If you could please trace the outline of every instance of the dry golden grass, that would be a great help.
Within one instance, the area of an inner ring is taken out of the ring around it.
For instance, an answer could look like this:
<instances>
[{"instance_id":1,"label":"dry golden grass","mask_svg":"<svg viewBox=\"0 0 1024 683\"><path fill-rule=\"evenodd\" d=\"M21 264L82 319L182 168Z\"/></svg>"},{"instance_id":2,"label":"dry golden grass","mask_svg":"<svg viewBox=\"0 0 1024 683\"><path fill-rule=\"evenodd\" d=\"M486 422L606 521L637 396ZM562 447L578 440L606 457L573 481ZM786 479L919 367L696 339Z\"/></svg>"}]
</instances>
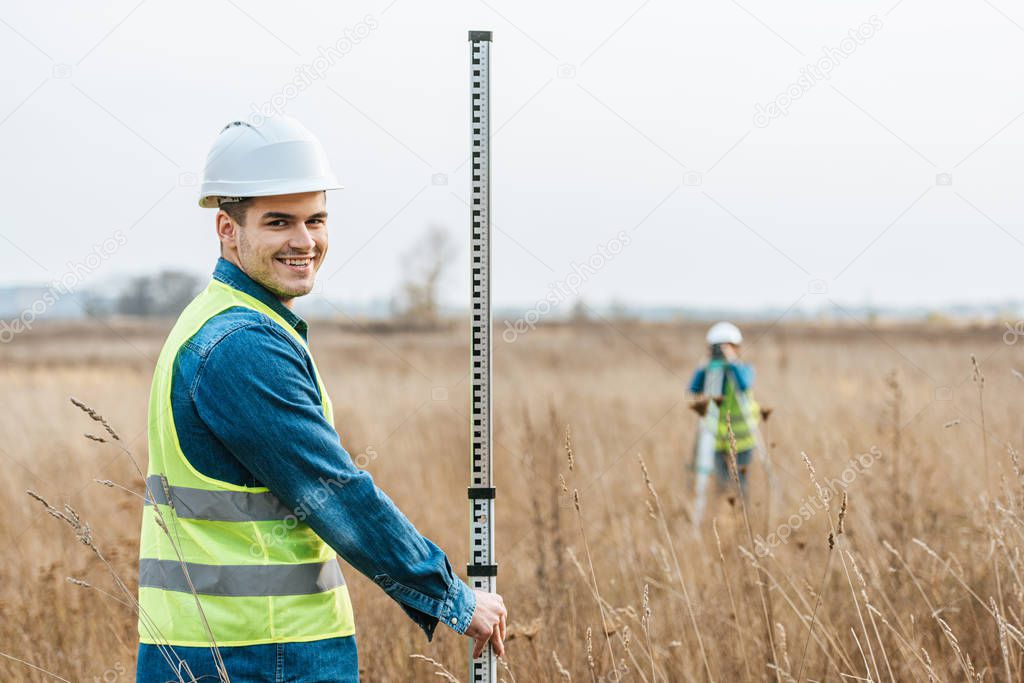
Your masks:
<instances>
[{"instance_id":1,"label":"dry golden grass","mask_svg":"<svg viewBox=\"0 0 1024 683\"><path fill-rule=\"evenodd\" d=\"M762 470L755 465L748 508L715 497L699 532L688 521L690 482L687 469L696 420L686 407L685 385L702 352L702 326L618 324L543 327L495 350L495 450L499 587L509 605L512 635L504 678L509 681L852 680L900 681L1019 680L1024 673L1024 485L1006 447L1024 444L1018 412L1024 384L1010 372L1023 364L1020 347L1003 344L1001 328L749 328L745 357L758 367L758 398L777 410L766 426L782 495L770 499ZM129 585L134 586L140 506L137 498L93 481L107 478L141 492L142 482L117 448L82 438L99 427L67 400L73 395L104 414L144 463L145 415L150 374L167 326L114 324L110 327L44 326L0 348L3 519L0 523L0 651L76 681L133 679L136 621L129 608L101 592L118 593L100 560L23 492L32 488L58 508L68 502L91 527L92 539ZM352 454L374 450L367 468L424 533L446 549L458 569L467 558L468 358L466 330L429 334L370 334L314 322L312 344L332 397L342 441ZM355 604L364 681L437 680L429 656L465 681L466 642L441 627L433 644L371 583L347 569ZM856 457L873 451L880 454L822 509L812 499ZM0 659L0 681L53 680L16 662ZM793 515L792 534L766 554L758 541ZM984 381L972 376L971 353L978 358ZM566 426L571 426L572 467L567 453Z\"/></svg>"}]
</instances>

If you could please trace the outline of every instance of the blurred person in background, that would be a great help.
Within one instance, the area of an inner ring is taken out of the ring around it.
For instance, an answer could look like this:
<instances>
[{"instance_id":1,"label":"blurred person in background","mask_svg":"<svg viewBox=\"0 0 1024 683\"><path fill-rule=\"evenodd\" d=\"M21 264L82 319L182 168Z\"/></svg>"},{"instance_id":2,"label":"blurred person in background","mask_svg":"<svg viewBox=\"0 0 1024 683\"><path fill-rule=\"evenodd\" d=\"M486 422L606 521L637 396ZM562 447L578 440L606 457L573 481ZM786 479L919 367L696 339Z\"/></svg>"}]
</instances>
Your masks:
<instances>
[{"instance_id":1,"label":"blurred person in background","mask_svg":"<svg viewBox=\"0 0 1024 683\"><path fill-rule=\"evenodd\" d=\"M727 491L731 480L729 461L731 448L729 432L731 426L735 447L736 471L741 495L746 496L749 467L758 444L758 425L761 418L766 418L769 411L761 409L753 396L752 390L755 378L754 367L740 360L742 334L737 326L729 322L718 322L709 329L705 339L708 346L709 360L695 371L689 387L694 398L690 406L701 418L695 449L693 465L696 479L695 522L699 523L705 509L707 480L712 472L716 475L718 491Z\"/></svg>"}]
</instances>

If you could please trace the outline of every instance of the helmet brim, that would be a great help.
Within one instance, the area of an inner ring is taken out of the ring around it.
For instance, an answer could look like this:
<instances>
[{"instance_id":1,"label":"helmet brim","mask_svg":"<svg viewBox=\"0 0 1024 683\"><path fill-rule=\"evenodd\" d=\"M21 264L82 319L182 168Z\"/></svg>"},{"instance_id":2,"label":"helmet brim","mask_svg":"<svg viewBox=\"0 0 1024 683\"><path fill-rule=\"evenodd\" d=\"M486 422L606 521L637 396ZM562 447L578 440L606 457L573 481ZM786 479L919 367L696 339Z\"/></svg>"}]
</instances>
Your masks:
<instances>
[{"instance_id":1,"label":"helmet brim","mask_svg":"<svg viewBox=\"0 0 1024 683\"><path fill-rule=\"evenodd\" d=\"M332 175L318 179L303 179L290 182L283 182L279 180L272 180L253 183L254 182L235 183L224 181L213 182L204 184L198 203L201 208L219 208L219 203L222 198L229 197L240 197L244 198L285 195L319 191L339 190L345 188Z\"/></svg>"}]
</instances>

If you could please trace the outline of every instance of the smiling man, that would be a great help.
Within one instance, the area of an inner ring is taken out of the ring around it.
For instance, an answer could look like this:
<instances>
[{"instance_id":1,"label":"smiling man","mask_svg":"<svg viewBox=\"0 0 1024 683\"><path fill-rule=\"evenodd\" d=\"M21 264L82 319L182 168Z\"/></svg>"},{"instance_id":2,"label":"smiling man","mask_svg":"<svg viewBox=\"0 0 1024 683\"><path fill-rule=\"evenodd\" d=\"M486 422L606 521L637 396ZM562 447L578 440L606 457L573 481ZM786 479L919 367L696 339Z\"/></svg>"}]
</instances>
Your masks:
<instances>
[{"instance_id":1,"label":"smiling man","mask_svg":"<svg viewBox=\"0 0 1024 683\"><path fill-rule=\"evenodd\" d=\"M221 252L210 283L183 311L163 347L154 374L149 406L149 466L140 545L138 682L204 680L317 682L358 680L354 617L337 556L378 584L431 639L438 622L474 639L477 653L490 641L502 655L506 613L501 596L472 590L454 574L445 553L418 532L366 472L355 467L334 429L331 401L306 343L307 324L292 311L293 300L310 292L328 251L326 191L340 188L317 139L293 118L275 117L257 127L238 121L225 126L208 155L199 205L218 209L215 221Z\"/></svg>"}]
</instances>

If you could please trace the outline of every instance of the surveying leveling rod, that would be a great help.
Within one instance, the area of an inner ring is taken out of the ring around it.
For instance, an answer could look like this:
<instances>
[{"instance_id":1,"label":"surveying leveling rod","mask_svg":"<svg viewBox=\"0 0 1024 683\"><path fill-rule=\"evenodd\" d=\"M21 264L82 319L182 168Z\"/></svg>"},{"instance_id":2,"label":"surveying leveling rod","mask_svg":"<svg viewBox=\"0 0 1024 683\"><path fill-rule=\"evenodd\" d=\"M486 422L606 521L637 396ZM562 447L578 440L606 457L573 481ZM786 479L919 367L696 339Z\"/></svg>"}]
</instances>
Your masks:
<instances>
[{"instance_id":1,"label":"surveying leveling rod","mask_svg":"<svg viewBox=\"0 0 1024 683\"><path fill-rule=\"evenodd\" d=\"M489 51L492 35L490 31L470 31L471 53L471 305L471 482L468 491L471 511L470 530L470 562L466 568L472 589L495 592L497 567L494 556L494 505L495 491L492 476L491 379L491 285L490 155L489 76ZM497 681L496 659L491 645L487 645L480 658L472 659L472 641L470 647L470 680L474 683L491 683Z\"/></svg>"}]
</instances>

